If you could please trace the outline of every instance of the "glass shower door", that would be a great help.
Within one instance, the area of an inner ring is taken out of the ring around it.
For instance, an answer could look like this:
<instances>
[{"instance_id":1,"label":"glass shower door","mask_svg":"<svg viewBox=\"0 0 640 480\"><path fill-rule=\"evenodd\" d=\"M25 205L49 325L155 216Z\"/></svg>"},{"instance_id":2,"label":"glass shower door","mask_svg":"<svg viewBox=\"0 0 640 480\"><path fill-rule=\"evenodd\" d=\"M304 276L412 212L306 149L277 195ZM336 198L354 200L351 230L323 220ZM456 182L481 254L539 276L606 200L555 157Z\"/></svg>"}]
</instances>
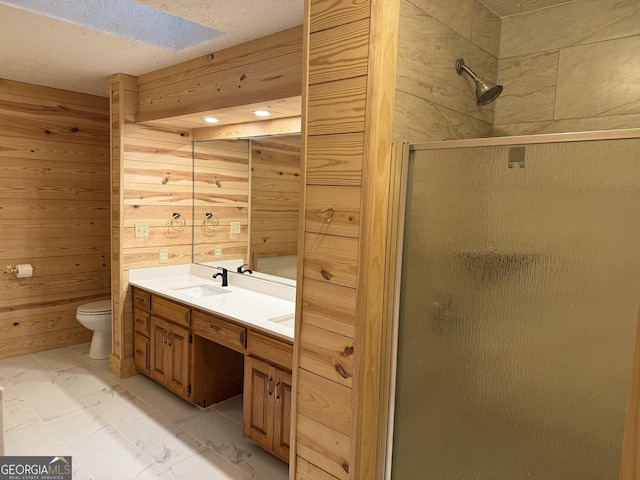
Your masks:
<instances>
[{"instance_id":1,"label":"glass shower door","mask_svg":"<svg viewBox=\"0 0 640 480\"><path fill-rule=\"evenodd\" d=\"M391 477L395 480L518 480L616 480L618 475L640 286L640 140L633 139L511 146L499 146L412 151L409 160L399 310L397 362Z\"/></svg>"}]
</instances>

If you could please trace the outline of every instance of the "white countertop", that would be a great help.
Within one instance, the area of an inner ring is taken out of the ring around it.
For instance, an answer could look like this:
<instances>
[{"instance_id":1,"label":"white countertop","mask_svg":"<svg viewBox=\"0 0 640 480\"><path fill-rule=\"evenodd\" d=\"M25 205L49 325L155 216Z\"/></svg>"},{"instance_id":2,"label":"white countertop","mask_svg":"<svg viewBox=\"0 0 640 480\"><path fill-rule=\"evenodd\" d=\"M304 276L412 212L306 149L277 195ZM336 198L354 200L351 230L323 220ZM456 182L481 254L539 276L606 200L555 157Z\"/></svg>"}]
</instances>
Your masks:
<instances>
[{"instance_id":1,"label":"white countertop","mask_svg":"<svg viewBox=\"0 0 640 480\"><path fill-rule=\"evenodd\" d=\"M295 287L275 283L228 271L228 287L221 287L221 278L212 279L213 274L221 271L214 268L193 264L133 269L129 270L129 283L133 285L188 305L273 334L288 340L294 340ZM175 289L199 285L207 285L229 292L208 296L196 297Z\"/></svg>"}]
</instances>

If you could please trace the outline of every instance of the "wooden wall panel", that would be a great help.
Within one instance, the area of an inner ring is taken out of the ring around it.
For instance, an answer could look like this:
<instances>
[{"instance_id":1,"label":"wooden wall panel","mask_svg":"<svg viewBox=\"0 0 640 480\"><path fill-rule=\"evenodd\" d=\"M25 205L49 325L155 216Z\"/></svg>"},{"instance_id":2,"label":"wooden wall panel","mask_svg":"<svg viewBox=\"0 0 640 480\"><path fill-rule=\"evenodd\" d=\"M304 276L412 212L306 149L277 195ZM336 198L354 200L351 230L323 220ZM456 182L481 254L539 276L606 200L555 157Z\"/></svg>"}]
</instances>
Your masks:
<instances>
[{"instance_id":1,"label":"wooden wall panel","mask_svg":"<svg viewBox=\"0 0 640 480\"><path fill-rule=\"evenodd\" d=\"M137 121L142 122L169 117L267 101L299 96L301 92L302 50L302 30L300 26L282 32L170 67L140 77Z\"/></svg>"},{"instance_id":2,"label":"wooden wall panel","mask_svg":"<svg viewBox=\"0 0 640 480\"><path fill-rule=\"evenodd\" d=\"M0 262L1 266L30 263L34 266L34 277L21 279L6 273L0 276L0 358L9 357L89 341L92 334L75 320L75 309L83 303L110 297L109 162L109 99L4 80L0 80L0 170L3 180L0 190L0 222L3 227L3 239L0 243Z\"/></svg>"},{"instance_id":3,"label":"wooden wall panel","mask_svg":"<svg viewBox=\"0 0 640 480\"><path fill-rule=\"evenodd\" d=\"M249 196L249 165L250 157L248 140L233 141L217 140L197 142L194 149L194 169L195 173L193 194L195 206L194 223L194 247L197 254L193 259L197 262L211 262L219 259L240 258L248 258L249 232L248 228ZM239 222L241 227L240 233L231 233L231 222ZM223 253L219 258L215 256L215 247L220 247ZM207 213L212 215L210 219L206 219Z\"/></svg>"},{"instance_id":4,"label":"wooden wall panel","mask_svg":"<svg viewBox=\"0 0 640 480\"><path fill-rule=\"evenodd\" d=\"M133 352L126 351L133 333L128 328L129 323L127 319L131 314L131 304L127 296L128 290L128 272L124 270L122 264L124 256L121 229L123 225L124 146L126 142L125 136L127 129L135 120L137 97L137 86L135 77L119 74L109 78L110 94L110 112L111 122L110 126L111 146L111 226L112 232L111 255L112 335L112 354L109 360L110 372L120 376L129 376L135 372L133 361Z\"/></svg>"},{"instance_id":5,"label":"wooden wall panel","mask_svg":"<svg viewBox=\"0 0 640 480\"><path fill-rule=\"evenodd\" d=\"M356 293L355 289L338 285L333 285L323 280L304 279L305 287L302 291L301 302L301 309L303 313L303 321L304 325L316 326L354 339L356 326L355 321L356 299Z\"/></svg>"},{"instance_id":6,"label":"wooden wall panel","mask_svg":"<svg viewBox=\"0 0 640 480\"><path fill-rule=\"evenodd\" d=\"M366 77L357 77L324 84L310 85L308 97L309 107L306 124L308 135L322 135L360 132L364 131L366 95Z\"/></svg>"},{"instance_id":7,"label":"wooden wall panel","mask_svg":"<svg viewBox=\"0 0 640 480\"><path fill-rule=\"evenodd\" d=\"M316 0L309 2L309 8L310 16L308 29L311 33L343 25L363 19L368 19L370 15L371 3L369 0L341 0L337 1L333 0Z\"/></svg>"},{"instance_id":8,"label":"wooden wall panel","mask_svg":"<svg viewBox=\"0 0 640 480\"><path fill-rule=\"evenodd\" d=\"M296 465L295 478L299 480L336 480L336 478L318 467L303 459L299 458Z\"/></svg>"},{"instance_id":9,"label":"wooden wall panel","mask_svg":"<svg viewBox=\"0 0 640 480\"><path fill-rule=\"evenodd\" d=\"M358 237L360 225L360 214L361 188L357 187L329 186L308 185L305 209L305 219L307 231L318 233L352 237Z\"/></svg>"},{"instance_id":10,"label":"wooden wall panel","mask_svg":"<svg viewBox=\"0 0 640 480\"><path fill-rule=\"evenodd\" d=\"M344 336L315 326L305 322L298 335L297 339L300 343L300 368L317 374L325 378L348 387L352 387L353 369L353 356L354 346L353 337Z\"/></svg>"},{"instance_id":11,"label":"wooden wall panel","mask_svg":"<svg viewBox=\"0 0 640 480\"><path fill-rule=\"evenodd\" d=\"M294 468L302 478L382 479L380 466L384 459L384 396L381 390L386 362L383 333L386 317L384 293L389 286L386 278L392 135L393 107L399 1L308 0L305 20L308 69L303 106L305 112L303 154L306 160L304 172L303 275L299 277L298 313L296 328L300 335L294 355L295 417ZM333 397L340 398L348 392L351 409L347 418L329 418L326 398L320 390L333 392ZM318 217L327 207L335 210L330 223ZM346 362L337 349L346 343L349 354Z\"/></svg>"},{"instance_id":12,"label":"wooden wall panel","mask_svg":"<svg viewBox=\"0 0 640 480\"><path fill-rule=\"evenodd\" d=\"M290 135L255 139L251 140L251 170L250 257L250 268L256 268L258 257L281 255L297 255L301 184L301 168L300 135Z\"/></svg>"},{"instance_id":13,"label":"wooden wall panel","mask_svg":"<svg viewBox=\"0 0 640 480\"><path fill-rule=\"evenodd\" d=\"M311 185L339 185L360 186L362 181L362 166L364 151L364 136L361 132L360 133L346 134L311 136L306 139L306 184Z\"/></svg>"},{"instance_id":14,"label":"wooden wall panel","mask_svg":"<svg viewBox=\"0 0 640 480\"><path fill-rule=\"evenodd\" d=\"M298 414L307 416L318 420L324 425L345 435L349 435L351 428L351 406L352 397L350 388L301 368L299 374L300 387L298 391Z\"/></svg>"},{"instance_id":15,"label":"wooden wall panel","mask_svg":"<svg viewBox=\"0 0 640 480\"><path fill-rule=\"evenodd\" d=\"M323 424L307 416L298 414L296 418L297 429L296 434L296 443L297 453L305 460L332 475L342 480L350 479L349 459L351 455L350 448L350 437L330 428Z\"/></svg>"},{"instance_id":16,"label":"wooden wall panel","mask_svg":"<svg viewBox=\"0 0 640 480\"><path fill-rule=\"evenodd\" d=\"M332 284L355 288L357 280L358 268L358 239L324 234L319 234L307 232L304 239L304 256L305 260L303 273L305 278L327 282Z\"/></svg>"},{"instance_id":17,"label":"wooden wall panel","mask_svg":"<svg viewBox=\"0 0 640 480\"><path fill-rule=\"evenodd\" d=\"M309 72L309 85L352 77L365 76L367 72L369 30L369 20L365 18L361 20L316 33L310 37Z\"/></svg>"},{"instance_id":18,"label":"wooden wall panel","mask_svg":"<svg viewBox=\"0 0 640 480\"><path fill-rule=\"evenodd\" d=\"M172 250L182 248L189 250L191 243L192 208L192 174L191 141L179 131L157 131L153 127L126 124L126 131L123 137L123 160L121 169L122 179L121 198L123 211L128 215L123 217L120 231L123 254L126 258L131 258L131 251L136 251L136 256L144 252L149 256L149 266L159 266L159 247L168 247L169 264L180 263ZM135 237L135 227L136 223L147 224L149 228L149 237ZM146 137L147 133L155 138L149 141ZM153 211L153 217L149 218L145 215ZM125 270L131 268L129 264L124 263ZM139 265L139 260L134 262Z\"/></svg>"}]
</instances>

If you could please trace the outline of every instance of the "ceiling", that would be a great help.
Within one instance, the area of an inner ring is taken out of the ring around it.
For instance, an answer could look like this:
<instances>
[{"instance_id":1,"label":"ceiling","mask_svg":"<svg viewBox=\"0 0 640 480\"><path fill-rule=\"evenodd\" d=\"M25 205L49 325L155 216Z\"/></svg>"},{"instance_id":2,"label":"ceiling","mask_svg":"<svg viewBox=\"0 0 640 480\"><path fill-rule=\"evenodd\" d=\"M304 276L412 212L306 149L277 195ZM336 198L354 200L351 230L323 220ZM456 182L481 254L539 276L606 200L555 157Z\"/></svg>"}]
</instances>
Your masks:
<instances>
[{"instance_id":1,"label":"ceiling","mask_svg":"<svg viewBox=\"0 0 640 480\"><path fill-rule=\"evenodd\" d=\"M218 30L224 34L201 44L178 51L173 51L132 40L3 4L0 0L0 78L102 96L108 96L106 77L117 72L136 76L198 57L302 24L304 0L135 0L140 3ZM87 6L87 16L103 8L108 12L110 0L82 0ZM69 4L72 0L56 0L60 4Z\"/></svg>"},{"instance_id":2,"label":"ceiling","mask_svg":"<svg viewBox=\"0 0 640 480\"><path fill-rule=\"evenodd\" d=\"M108 96L106 77L117 72L136 76L198 57L302 24L303 20L304 0L134 0L139 3L223 32L224 34L195 46L176 51L169 50L57 19L5 4L11 0L0 0L0 78L101 96ZM502 17L576 0L480 0L488 7ZM114 0L80 0L86 8L85 15L98 15L101 8L108 12ZM279 117L290 115L291 109L299 108L300 98L280 104ZM21 5L52 1L48 0L12 0ZM178 126L189 127L196 118L183 118ZM68 6L76 0L56 0L56 5ZM234 123L235 119L223 123Z\"/></svg>"}]
</instances>

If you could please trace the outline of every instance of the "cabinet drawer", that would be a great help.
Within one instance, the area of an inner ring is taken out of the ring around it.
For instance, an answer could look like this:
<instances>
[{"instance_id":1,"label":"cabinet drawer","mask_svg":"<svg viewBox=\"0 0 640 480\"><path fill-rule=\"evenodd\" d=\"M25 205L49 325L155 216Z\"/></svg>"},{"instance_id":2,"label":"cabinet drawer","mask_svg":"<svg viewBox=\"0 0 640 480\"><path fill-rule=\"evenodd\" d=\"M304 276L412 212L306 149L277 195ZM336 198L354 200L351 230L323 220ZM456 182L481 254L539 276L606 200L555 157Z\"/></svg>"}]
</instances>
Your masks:
<instances>
[{"instance_id":1,"label":"cabinet drawer","mask_svg":"<svg viewBox=\"0 0 640 480\"><path fill-rule=\"evenodd\" d=\"M150 334L150 329L151 315L150 313L136 308L134 312L134 332L139 333L148 337Z\"/></svg>"},{"instance_id":2,"label":"cabinet drawer","mask_svg":"<svg viewBox=\"0 0 640 480\"><path fill-rule=\"evenodd\" d=\"M150 351L149 346L150 342L149 338L142 335L138 333L134 333L134 363L137 369L144 373L149 374L150 370Z\"/></svg>"},{"instance_id":3,"label":"cabinet drawer","mask_svg":"<svg viewBox=\"0 0 640 480\"><path fill-rule=\"evenodd\" d=\"M293 362L293 344L280 340L274 338L255 331L250 330L247 342L247 349L250 355L258 357L285 368L291 371Z\"/></svg>"},{"instance_id":4,"label":"cabinet drawer","mask_svg":"<svg viewBox=\"0 0 640 480\"><path fill-rule=\"evenodd\" d=\"M140 290L136 288L133 292L133 296L134 308L138 308L145 311L150 311L151 305L151 294L147 292Z\"/></svg>"},{"instance_id":5,"label":"cabinet drawer","mask_svg":"<svg viewBox=\"0 0 640 480\"><path fill-rule=\"evenodd\" d=\"M193 311L193 322L194 332L198 335L242 353L245 353L246 337L246 328L218 317L206 314L198 311Z\"/></svg>"},{"instance_id":6,"label":"cabinet drawer","mask_svg":"<svg viewBox=\"0 0 640 480\"><path fill-rule=\"evenodd\" d=\"M152 301L152 311L155 316L158 316L176 323L186 326L190 326L190 308L158 296L154 295Z\"/></svg>"}]
</instances>

